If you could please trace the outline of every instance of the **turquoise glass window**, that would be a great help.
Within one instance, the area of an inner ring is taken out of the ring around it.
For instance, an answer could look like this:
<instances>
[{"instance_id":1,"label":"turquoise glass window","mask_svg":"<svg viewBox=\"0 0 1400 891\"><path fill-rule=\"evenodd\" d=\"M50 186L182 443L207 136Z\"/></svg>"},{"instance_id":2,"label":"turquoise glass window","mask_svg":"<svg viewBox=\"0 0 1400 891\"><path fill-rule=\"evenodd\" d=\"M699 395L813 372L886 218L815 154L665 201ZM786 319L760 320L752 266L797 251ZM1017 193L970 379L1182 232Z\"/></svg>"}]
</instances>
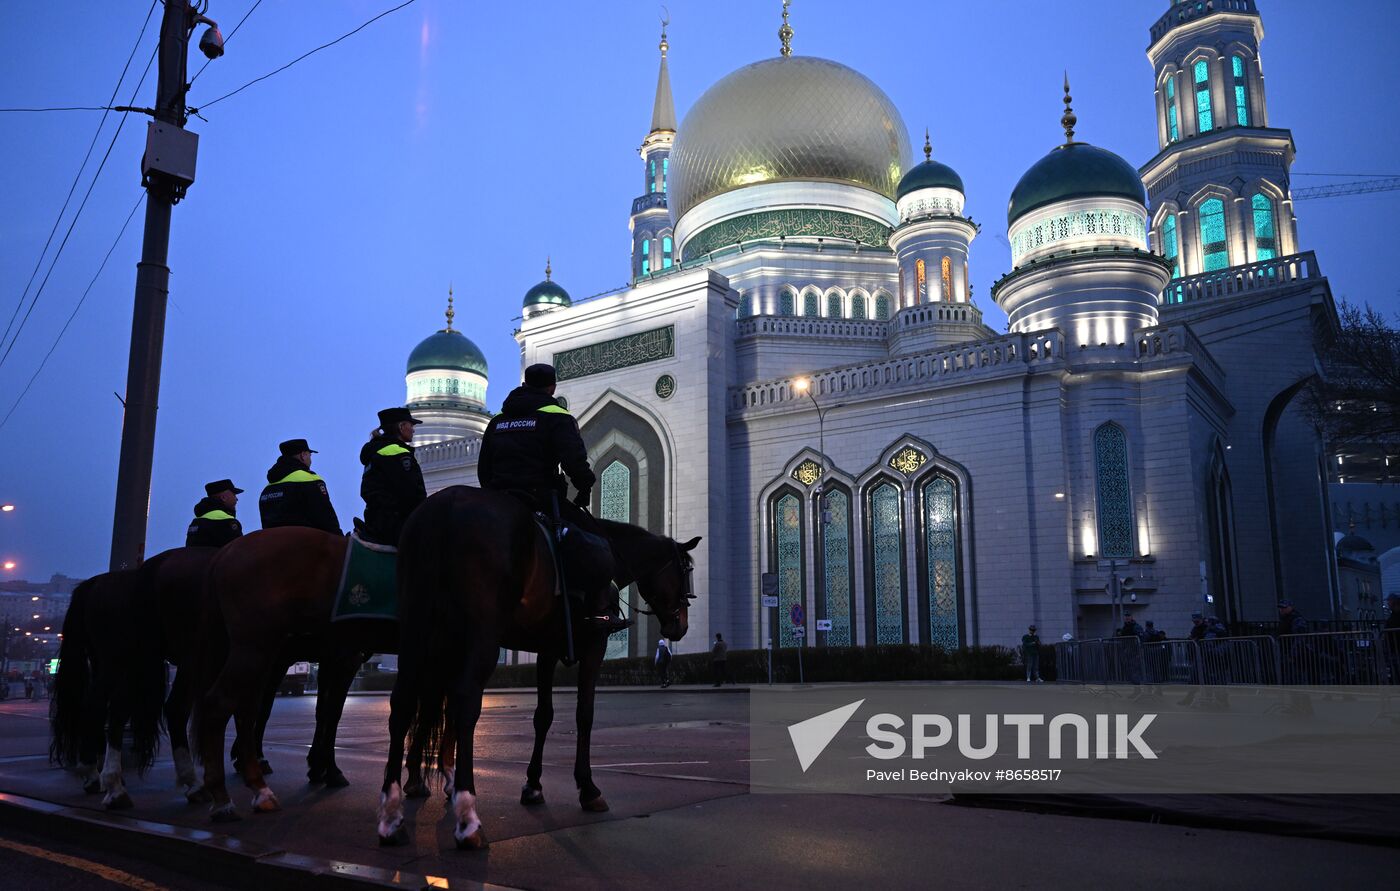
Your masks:
<instances>
[{"instance_id":1,"label":"turquoise glass window","mask_svg":"<svg viewBox=\"0 0 1400 891\"><path fill-rule=\"evenodd\" d=\"M663 258L663 269L670 269L673 265L673 238L668 235L663 237L662 242Z\"/></svg>"},{"instance_id":2,"label":"turquoise glass window","mask_svg":"<svg viewBox=\"0 0 1400 891\"><path fill-rule=\"evenodd\" d=\"M795 314L794 297L792 291L783 291L780 296L779 314L785 316L791 316Z\"/></svg>"},{"instance_id":3,"label":"turquoise glass window","mask_svg":"<svg viewBox=\"0 0 1400 891\"><path fill-rule=\"evenodd\" d=\"M854 319L863 319L867 318L867 311L866 298L862 296L853 296L851 299L851 317Z\"/></svg>"},{"instance_id":4,"label":"turquoise glass window","mask_svg":"<svg viewBox=\"0 0 1400 891\"><path fill-rule=\"evenodd\" d=\"M655 160L648 161L648 194L655 193L657 189L656 182L656 169Z\"/></svg>"},{"instance_id":5,"label":"turquoise glass window","mask_svg":"<svg viewBox=\"0 0 1400 891\"><path fill-rule=\"evenodd\" d=\"M795 628L788 619L793 606L803 602L802 506L798 497L791 493L783 495L774 502L772 519L775 565L779 586L779 607L778 611L779 645L785 647L797 646L800 642L794 633Z\"/></svg>"},{"instance_id":6,"label":"turquoise glass window","mask_svg":"<svg viewBox=\"0 0 1400 891\"><path fill-rule=\"evenodd\" d=\"M662 192L665 193L668 191L669 159L669 157L663 159L662 166Z\"/></svg>"},{"instance_id":7,"label":"turquoise glass window","mask_svg":"<svg viewBox=\"0 0 1400 891\"><path fill-rule=\"evenodd\" d=\"M1240 126L1250 126L1250 115L1243 58L1237 55L1232 58L1237 124Z\"/></svg>"},{"instance_id":8,"label":"turquoise glass window","mask_svg":"<svg viewBox=\"0 0 1400 891\"><path fill-rule=\"evenodd\" d=\"M884 295L878 295L875 300L875 318L878 320L888 320L890 317L890 305L888 296Z\"/></svg>"},{"instance_id":9,"label":"turquoise glass window","mask_svg":"<svg viewBox=\"0 0 1400 891\"><path fill-rule=\"evenodd\" d=\"M1178 226L1175 214L1168 214L1163 223L1162 236L1164 256L1172 265L1172 278L1178 278L1181 274L1179 252Z\"/></svg>"},{"instance_id":10,"label":"turquoise glass window","mask_svg":"<svg viewBox=\"0 0 1400 891\"><path fill-rule=\"evenodd\" d=\"M1179 140L1178 114L1176 105L1175 86L1175 75L1171 75L1167 82L1166 94L1167 100L1167 114L1169 134L1169 141L1173 142Z\"/></svg>"},{"instance_id":11,"label":"turquoise glass window","mask_svg":"<svg viewBox=\"0 0 1400 891\"><path fill-rule=\"evenodd\" d=\"M1260 261L1273 259L1278 256L1275 218L1273 204L1269 197L1261 193L1257 193L1251 198L1256 249L1256 260Z\"/></svg>"},{"instance_id":12,"label":"turquoise glass window","mask_svg":"<svg viewBox=\"0 0 1400 891\"><path fill-rule=\"evenodd\" d=\"M650 239L643 239L641 250L642 255L641 260L641 276L649 275L651 270L650 253L650 247L651 243Z\"/></svg>"},{"instance_id":13,"label":"turquoise glass window","mask_svg":"<svg viewBox=\"0 0 1400 891\"><path fill-rule=\"evenodd\" d=\"M1198 132L1205 133L1213 129L1213 120L1209 82L1209 65L1204 59L1195 63L1194 70L1196 106L1198 121Z\"/></svg>"},{"instance_id":14,"label":"turquoise glass window","mask_svg":"<svg viewBox=\"0 0 1400 891\"><path fill-rule=\"evenodd\" d=\"M841 297L835 293L827 296L827 316L833 318L840 318L842 314Z\"/></svg>"},{"instance_id":15,"label":"turquoise glass window","mask_svg":"<svg viewBox=\"0 0 1400 891\"><path fill-rule=\"evenodd\" d=\"M1109 558L1127 558L1132 556L1133 516L1129 483L1126 435L1123 429L1114 424L1104 424L1094 433L1099 537L1099 556Z\"/></svg>"},{"instance_id":16,"label":"turquoise glass window","mask_svg":"<svg viewBox=\"0 0 1400 891\"><path fill-rule=\"evenodd\" d=\"M922 487L922 519L926 570L928 618L927 642L948 650L957 649L962 644L959 627L960 578L957 551L958 540L956 487L951 479L936 475Z\"/></svg>"},{"instance_id":17,"label":"turquoise glass window","mask_svg":"<svg viewBox=\"0 0 1400 891\"><path fill-rule=\"evenodd\" d=\"M905 640L903 600L904 596L904 572L902 546L901 497L899 488L889 482L882 482L871 491L869 497L871 566L873 575L871 591L875 644L902 644Z\"/></svg>"},{"instance_id":18,"label":"turquoise glass window","mask_svg":"<svg viewBox=\"0 0 1400 891\"><path fill-rule=\"evenodd\" d=\"M632 475L630 468L620 461L613 461L601 472L599 484L600 500L599 516L605 519L625 523L631 523ZM629 628L609 636L605 658L622 658L629 654ZM624 617L628 614L633 586L629 586L621 593L620 602Z\"/></svg>"},{"instance_id":19,"label":"turquoise glass window","mask_svg":"<svg viewBox=\"0 0 1400 891\"><path fill-rule=\"evenodd\" d=\"M750 294L741 294L737 310L737 318L744 318L752 315L752 299Z\"/></svg>"},{"instance_id":20,"label":"turquoise glass window","mask_svg":"<svg viewBox=\"0 0 1400 891\"><path fill-rule=\"evenodd\" d=\"M852 553L850 497L845 491L837 489L825 494L825 511L822 524L822 567L824 618L831 620L831 630L825 633L826 646L853 646L855 642L852 625L851 596L851 577Z\"/></svg>"},{"instance_id":21,"label":"turquoise glass window","mask_svg":"<svg viewBox=\"0 0 1400 891\"><path fill-rule=\"evenodd\" d=\"M819 315L818 308L818 296L814 293L808 293L804 295L803 304L803 316L810 317L815 317Z\"/></svg>"},{"instance_id":22,"label":"turquoise glass window","mask_svg":"<svg viewBox=\"0 0 1400 891\"><path fill-rule=\"evenodd\" d=\"M1204 271L1208 272L1226 268L1230 265L1229 259L1224 206L1220 199L1209 199L1200 206L1200 238L1202 249Z\"/></svg>"}]
</instances>

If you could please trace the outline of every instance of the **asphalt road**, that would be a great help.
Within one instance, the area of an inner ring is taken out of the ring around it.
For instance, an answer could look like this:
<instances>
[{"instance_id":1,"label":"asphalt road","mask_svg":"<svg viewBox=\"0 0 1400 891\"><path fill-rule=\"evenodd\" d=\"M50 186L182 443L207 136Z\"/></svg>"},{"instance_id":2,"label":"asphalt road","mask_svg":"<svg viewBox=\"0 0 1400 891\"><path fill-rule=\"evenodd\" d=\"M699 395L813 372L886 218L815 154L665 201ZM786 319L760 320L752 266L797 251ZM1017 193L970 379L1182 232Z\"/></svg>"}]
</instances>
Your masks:
<instances>
[{"instance_id":1,"label":"asphalt road","mask_svg":"<svg viewBox=\"0 0 1400 891\"><path fill-rule=\"evenodd\" d=\"M595 779L613 808L606 814L582 813L572 784L573 696L558 695L555 727L546 750L544 807L527 809L517 803L532 738L533 693L489 694L477 738L478 806L491 846L482 852L456 852L441 794L409 805L409 846L380 849L374 827L385 745L386 697L351 697L342 722L337 757L353 784L337 791L306 785L303 764L314 720L315 697L279 699L266 751L276 771L270 780L285 809L275 815L250 816L248 792L238 787L234 800L246 818L229 826L211 827L205 806L186 804L166 759L144 778L128 777L136 818L225 833L242 842L332 860L523 888L556 888L875 887L1081 887L1302 888L1371 884L1400 867L1400 852L1382 847L1251 833L950 806L937 797L751 795L748 786L747 697L744 691L672 688L666 691L601 693L593 747ZM46 703L0 703L0 790L69 805L99 809L99 799L82 795L76 776L47 766ZM92 879L92 874L0 844L0 869L27 868L44 887L59 871ZM160 873L161 864L151 863L148 882L165 887L197 887ZM144 864L130 858L110 865L140 878ZM45 848L44 839L31 836L17 843Z\"/></svg>"}]
</instances>

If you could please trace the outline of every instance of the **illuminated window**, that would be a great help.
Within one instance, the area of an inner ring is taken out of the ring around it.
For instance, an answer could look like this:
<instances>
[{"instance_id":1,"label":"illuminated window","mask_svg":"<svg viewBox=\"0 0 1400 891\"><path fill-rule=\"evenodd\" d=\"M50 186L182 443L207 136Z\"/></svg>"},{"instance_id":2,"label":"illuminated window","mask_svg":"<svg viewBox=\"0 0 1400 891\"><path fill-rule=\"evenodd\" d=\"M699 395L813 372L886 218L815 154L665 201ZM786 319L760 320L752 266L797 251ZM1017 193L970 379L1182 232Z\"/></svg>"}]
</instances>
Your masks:
<instances>
[{"instance_id":1,"label":"illuminated window","mask_svg":"<svg viewBox=\"0 0 1400 891\"><path fill-rule=\"evenodd\" d=\"M876 296L875 301L875 318L878 320L888 320L890 317L890 311L889 296L882 294Z\"/></svg>"},{"instance_id":2,"label":"illuminated window","mask_svg":"<svg viewBox=\"0 0 1400 891\"><path fill-rule=\"evenodd\" d=\"M821 569L824 616L831 624L831 630L825 633L825 645L830 646L851 646L856 643L852 626L852 546L850 496L843 489L833 488L825 493L825 509L820 515Z\"/></svg>"},{"instance_id":3,"label":"illuminated window","mask_svg":"<svg viewBox=\"0 0 1400 891\"><path fill-rule=\"evenodd\" d=\"M614 460L599 475L600 506L598 516L604 519L624 523L632 522L631 507L633 491L631 469L624 463ZM609 636L605 658L621 658L627 656L629 651L629 628ZM620 604L624 617L629 612L628 605L632 598L633 587L629 586L621 593Z\"/></svg>"},{"instance_id":4,"label":"illuminated window","mask_svg":"<svg viewBox=\"0 0 1400 891\"><path fill-rule=\"evenodd\" d=\"M915 303L920 303L924 302L926 291L926 268L924 259L920 259L916 261L916 296Z\"/></svg>"},{"instance_id":5,"label":"illuminated window","mask_svg":"<svg viewBox=\"0 0 1400 891\"><path fill-rule=\"evenodd\" d=\"M819 315L818 308L818 295L809 291L803 298L803 315L809 317L815 317Z\"/></svg>"},{"instance_id":6,"label":"illuminated window","mask_svg":"<svg viewBox=\"0 0 1400 891\"><path fill-rule=\"evenodd\" d=\"M1126 434L1121 427L1110 423L1097 428L1094 435L1097 493L1099 556L1113 558L1132 557L1133 513L1129 483Z\"/></svg>"},{"instance_id":7,"label":"illuminated window","mask_svg":"<svg viewBox=\"0 0 1400 891\"><path fill-rule=\"evenodd\" d=\"M750 294L742 293L741 294L737 310L737 317L744 318L752 315L752 300Z\"/></svg>"},{"instance_id":8,"label":"illuminated window","mask_svg":"<svg viewBox=\"0 0 1400 891\"><path fill-rule=\"evenodd\" d=\"M899 487L888 481L881 481L867 492L867 552L871 575L867 605L867 614L873 627L872 643L879 645L905 643L902 497Z\"/></svg>"},{"instance_id":9,"label":"illuminated window","mask_svg":"<svg viewBox=\"0 0 1400 891\"><path fill-rule=\"evenodd\" d=\"M955 650L961 645L959 613L961 575L958 558L958 517L956 484L945 476L935 475L920 488L921 508L919 518L922 529L923 558L926 589L927 619L925 642L939 646L948 651Z\"/></svg>"},{"instance_id":10,"label":"illuminated window","mask_svg":"<svg viewBox=\"0 0 1400 891\"><path fill-rule=\"evenodd\" d=\"M779 615L783 620L779 623L780 635L779 646L794 647L800 643L795 633L795 627L786 619L795 605L805 603L804 591L803 518L802 502L796 494L786 490L770 501L770 543L774 570L778 577Z\"/></svg>"},{"instance_id":11,"label":"illuminated window","mask_svg":"<svg viewBox=\"0 0 1400 891\"><path fill-rule=\"evenodd\" d=\"M663 262L663 269L670 269L673 265L673 241L671 235L667 235L662 238Z\"/></svg>"},{"instance_id":12,"label":"illuminated window","mask_svg":"<svg viewBox=\"0 0 1400 891\"><path fill-rule=\"evenodd\" d=\"M650 247L651 243L650 239L643 239L641 249L641 275L645 276L649 275L651 270L650 255Z\"/></svg>"},{"instance_id":13,"label":"illuminated window","mask_svg":"<svg viewBox=\"0 0 1400 891\"><path fill-rule=\"evenodd\" d=\"M941 274L943 293L943 300L950 301L954 300L953 295L951 276L951 261L949 257L944 257L941 262Z\"/></svg>"},{"instance_id":14,"label":"illuminated window","mask_svg":"<svg viewBox=\"0 0 1400 891\"><path fill-rule=\"evenodd\" d=\"M1237 122L1239 126L1250 126L1250 118L1246 84L1244 62L1240 56L1236 55L1232 58Z\"/></svg>"},{"instance_id":15,"label":"illuminated window","mask_svg":"<svg viewBox=\"0 0 1400 891\"><path fill-rule=\"evenodd\" d=\"M669 162L669 157L663 159L662 170L662 192L667 194L668 188Z\"/></svg>"},{"instance_id":16,"label":"illuminated window","mask_svg":"<svg viewBox=\"0 0 1400 891\"><path fill-rule=\"evenodd\" d=\"M833 318L840 318L842 314L841 298L839 294L833 293L827 296L827 316Z\"/></svg>"},{"instance_id":17,"label":"illuminated window","mask_svg":"<svg viewBox=\"0 0 1400 891\"><path fill-rule=\"evenodd\" d=\"M1209 67L1207 61L1201 60L1195 63L1194 70L1196 105L1198 121L1198 133L1206 133L1213 129L1213 121L1209 80Z\"/></svg>"},{"instance_id":18,"label":"illuminated window","mask_svg":"<svg viewBox=\"0 0 1400 891\"><path fill-rule=\"evenodd\" d=\"M656 168L655 161L651 160L648 164L648 194L656 193Z\"/></svg>"},{"instance_id":19,"label":"illuminated window","mask_svg":"<svg viewBox=\"0 0 1400 891\"><path fill-rule=\"evenodd\" d=\"M1256 249L1256 260L1260 261L1272 259L1278 256L1276 230L1273 203L1268 196L1257 192L1251 199Z\"/></svg>"},{"instance_id":20,"label":"illuminated window","mask_svg":"<svg viewBox=\"0 0 1400 891\"><path fill-rule=\"evenodd\" d=\"M794 300L795 300L793 292L789 290L784 290L780 296L779 314L785 316L791 316L795 314Z\"/></svg>"},{"instance_id":21,"label":"illuminated window","mask_svg":"<svg viewBox=\"0 0 1400 891\"><path fill-rule=\"evenodd\" d=\"M1179 242L1176 215L1170 212L1163 222L1162 231L1163 255L1172 265L1172 277L1177 278L1181 276L1179 253Z\"/></svg>"},{"instance_id":22,"label":"illuminated window","mask_svg":"<svg viewBox=\"0 0 1400 891\"><path fill-rule=\"evenodd\" d=\"M1176 105L1175 86L1175 75L1173 74L1167 81L1166 89L1167 105L1167 115L1169 135L1169 141L1174 142L1179 139L1178 114Z\"/></svg>"},{"instance_id":23,"label":"illuminated window","mask_svg":"<svg viewBox=\"0 0 1400 891\"><path fill-rule=\"evenodd\" d=\"M1202 249L1204 271L1208 272L1226 268L1230 265L1229 259L1224 206L1222 200L1212 198L1200 205L1200 238Z\"/></svg>"}]
</instances>

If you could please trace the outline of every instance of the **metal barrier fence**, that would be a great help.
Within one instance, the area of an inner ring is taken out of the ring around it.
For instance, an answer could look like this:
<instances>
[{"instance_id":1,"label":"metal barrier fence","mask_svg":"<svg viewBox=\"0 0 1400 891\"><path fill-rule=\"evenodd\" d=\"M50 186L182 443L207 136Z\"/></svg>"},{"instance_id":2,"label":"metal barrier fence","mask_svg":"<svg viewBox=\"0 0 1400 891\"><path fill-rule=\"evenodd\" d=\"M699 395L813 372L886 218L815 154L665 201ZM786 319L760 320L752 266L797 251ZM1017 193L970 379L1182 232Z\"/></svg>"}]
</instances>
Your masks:
<instances>
[{"instance_id":1,"label":"metal barrier fence","mask_svg":"<svg viewBox=\"0 0 1400 891\"><path fill-rule=\"evenodd\" d=\"M1057 679L1062 682L1087 684L1314 685L1363 685L1400 684L1400 629L1323 632L1275 637L1259 635L1193 640L1174 640L1144 643L1134 636L1066 642L1055 644Z\"/></svg>"}]
</instances>

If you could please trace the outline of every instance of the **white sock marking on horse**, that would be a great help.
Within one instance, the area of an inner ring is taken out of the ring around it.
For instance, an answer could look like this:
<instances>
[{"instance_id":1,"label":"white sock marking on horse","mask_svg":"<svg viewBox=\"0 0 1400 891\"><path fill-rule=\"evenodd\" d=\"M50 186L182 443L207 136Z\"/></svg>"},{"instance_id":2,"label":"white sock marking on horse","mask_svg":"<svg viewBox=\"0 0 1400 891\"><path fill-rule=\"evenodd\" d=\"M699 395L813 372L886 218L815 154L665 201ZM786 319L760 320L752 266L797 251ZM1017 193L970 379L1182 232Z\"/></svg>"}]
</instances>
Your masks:
<instances>
[{"instance_id":1,"label":"white sock marking on horse","mask_svg":"<svg viewBox=\"0 0 1400 891\"><path fill-rule=\"evenodd\" d=\"M265 786L258 790L254 797L252 806L254 811L265 810L276 810L280 809L280 803L270 787Z\"/></svg>"},{"instance_id":2,"label":"white sock marking on horse","mask_svg":"<svg viewBox=\"0 0 1400 891\"><path fill-rule=\"evenodd\" d=\"M190 751L186 747L175 748L172 755L176 773L177 784L187 787L193 787L197 782L196 772Z\"/></svg>"},{"instance_id":3,"label":"white sock marking on horse","mask_svg":"<svg viewBox=\"0 0 1400 891\"><path fill-rule=\"evenodd\" d=\"M101 788L106 794L102 804L107 805L126 794L122 776L121 751L109 745L106 750L103 767L100 776Z\"/></svg>"},{"instance_id":4,"label":"white sock marking on horse","mask_svg":"<svg viewBox=\"0 0 1400 891\"><path fill-rule=\"evenodd\" d=\"M475 796L470 792L463 790L455 793L453 799L453 809L456 820L456 825L454 829L454 838L460 842L473 835L481 829L481 822L475 810Z\"/></svg>"},{"instance_id":5,"label":"white sock marking on horse","mask_svg":"<svg viewBox=\"0 0 1400 891\"><path fill-rule=\"evenodd\" d=\"M447 770L446 775L444 793L450 800L455 793L455 768Z\"/></svg>"},{"instance_id":6,"label":"white sock marking on horse","mask_svg":"<svg viewBox=\"0 0 1400 891\"><path fill-rule=\"evenodd\" d=\"M378 815L378 833L381 838L390 838L398 831L404 820L403 797L400 783L394 782L387 793L381 793L381 800Z\"/></svg>"}]
</instances>

